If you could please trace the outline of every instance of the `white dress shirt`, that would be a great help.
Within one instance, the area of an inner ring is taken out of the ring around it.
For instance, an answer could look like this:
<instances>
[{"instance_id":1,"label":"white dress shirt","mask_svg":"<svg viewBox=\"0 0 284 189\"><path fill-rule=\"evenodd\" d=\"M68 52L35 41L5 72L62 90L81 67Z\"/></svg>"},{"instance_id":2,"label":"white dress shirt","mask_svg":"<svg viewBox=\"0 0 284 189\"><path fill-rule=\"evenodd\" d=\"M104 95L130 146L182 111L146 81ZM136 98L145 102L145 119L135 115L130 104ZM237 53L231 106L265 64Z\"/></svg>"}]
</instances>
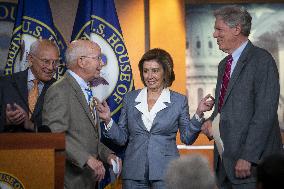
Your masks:
<instances>
[{"instance_id":1,"label":"white dress shirt","mask_svg":"<svg viewBox=\"0 0 284 189\"><path fill-rule=\"evenodd\" d=\"M75 73L73 71L69 70L67 70L70 74L76 81L79 85L81 89L84 94L85 98L87 102L88 103L89 103L88 100L88 95L86 90L84 90L88 88L88 86L87 82Z\"/></svg>"},{"instance_id":2,"label":"white dress shirt","mask_svg":"<svg viewBox=\"0 0 284 189\"><path fill-rule=\"evenodd\" d=\"M168 106L164 103L171 103L170 96L170 92L169 88L165 88L163 89L161 94L154 105L150 111L148 110L147 91L147 87L146 87L142 89L138 95L135 100L135 102L141 102L135 106L137 110L141 112L142 114L142 120L148 132L149 131L150 131L152 127L153 122L158 112L166 108ZM105 124L105 129L108 131L111 127L113 123L113 122L112 118L109 123L106 126ZM198 116L197 114L194 114L195 118L200 122L204 121L202 120L203 118Z\"/></svg>"},{"instance_id":3,"label":"white dress shirt","mask_svg":"<svg viewBox=\"0 0 284 189\"><path fill-rule=\"evenodd\" d=\"M159 97L150 111L148 110L147 93L147 89L145 86L138 95L135 100L135 102L141 102L135 106L142 114L142 119L144 124L148 131L150 131L152 127L153 122L158 112L162 110L168 106L164 102L171 103L170 98L170 92L169 88L167 88L163 89Z\"/></svg>"},{"instance_id":4,"label":"white dress shirt","mask_svg":"<svg viewBox=\"0 0 284 189\"><path fill-rule=\"evenodd\" d=\"M237 49L232 53L233 63L232 61L230 76L231 77L233 72L235 68L239 58L244 49L248 43L248 41L245 42Z\"/></svg>"}]
</instances>

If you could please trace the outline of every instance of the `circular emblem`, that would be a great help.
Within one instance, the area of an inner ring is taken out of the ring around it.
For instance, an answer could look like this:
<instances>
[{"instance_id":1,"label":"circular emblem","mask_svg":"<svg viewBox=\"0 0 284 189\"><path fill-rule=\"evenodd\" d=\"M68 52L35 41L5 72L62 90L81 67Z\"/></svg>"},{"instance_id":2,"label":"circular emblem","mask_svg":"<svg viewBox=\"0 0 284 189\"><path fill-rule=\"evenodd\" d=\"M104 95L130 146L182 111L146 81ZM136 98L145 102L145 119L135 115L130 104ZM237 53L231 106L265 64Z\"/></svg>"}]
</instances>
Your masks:
<instances>
[{"instance_id":1,"label":"circular emblem","mask_svg":"<svg viewBox=\"0 0 284 189\"><path fill-rule=\"evenodd\" d=\"M25 70L28 66L27 54L29 53L30 45L38 39L43 38L48 39L54 41L57 45L60 51L60 55L62 58L66 47L65 41L57 29L53 29L49 26L43 22L27 16L22 17L21 25L15 28L14 29L11 42L10 43L10 47L8 53L8 57L7 62L5 68L5 73L6 75L14 73L20 71ZM65 71L65 65L62 60L58 68L57 72L55 76L57 78L63 75Z\"/></svg>"},{"instance_id":2,"label":"circular emblem","mask_svg":"<svg viewBox=\"0 0 284 189\"><path fill-rule=\"evenodd\" d=\"M133 84L132 74L129 57L125 46L123 38L120 32L112 25L102 18L94 15L91 16L92 20L87 22L79 32L74 39L87 39L95 42L101 47L102 55L102 60L104 64L103 69L102 67L100 78L95 79L92 83L93 89L92 87L93 93L99 100L103 100L107 99L108 104L110 107L112 114L113 118L120 108L124 96L128 91L132 90Z\"/></svg>"},{"instance_id":3,"label":"circular emblem","mask_svg":"<svg viewBox=\"0 0 284 189\"><path fill-rule=\"evenodd\" d=\"M11 174L3 172L0 172L0 189L25 189L25 188L21 181L16 177Z\"/></svg>"}]
</instances>

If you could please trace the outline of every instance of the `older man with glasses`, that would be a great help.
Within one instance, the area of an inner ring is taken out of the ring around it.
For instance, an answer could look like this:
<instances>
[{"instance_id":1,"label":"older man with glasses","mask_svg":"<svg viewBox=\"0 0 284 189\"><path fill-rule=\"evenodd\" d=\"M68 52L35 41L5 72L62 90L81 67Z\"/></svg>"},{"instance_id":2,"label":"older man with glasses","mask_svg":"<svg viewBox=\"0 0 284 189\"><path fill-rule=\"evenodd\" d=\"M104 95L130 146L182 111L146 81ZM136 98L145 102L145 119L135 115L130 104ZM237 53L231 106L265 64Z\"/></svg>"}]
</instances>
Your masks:
<instances>
[{"instance_id":1,"label":"older man with glasses","mask_svg":"<svg viewBox=\"0 0 284 189\"><path fill-rule=\"evenodd\" d=\"M90 82L100 77L100 72L103 65L101 49L97 43L87 40L76 40L71 42L66 51L66 64L68 69L63 77L49 88L46 94L43 109L43 124L47 126L55 133L65 133L66 145L66 159L65 170L64 189L93 189L97 188L98 182L104 178L105 174L105 168L103 163L114 164L121 168L122 164L121 160L109 149L100 141L100 120L98 116L92 91L90 88ZM120 168L117 173L119 175Z\"/></svg>"},{"instance_id":2,"label":"older man with glasses","mask_svg":"<svg viewBox=\"0 0 284 189\"><path fill-rule=\"evenodd\" d=\"M59 49L54 42L44 39L40 39L32 43L28 57L29 67L25 70L2 78L1 96L1 106L0 131L5 132L23 132L33 130L37 131L37 129L41 130L42 123L41 116L44 96L47 89L55 80L53 77L59 64Z\"/></svg>"}]
</instances>

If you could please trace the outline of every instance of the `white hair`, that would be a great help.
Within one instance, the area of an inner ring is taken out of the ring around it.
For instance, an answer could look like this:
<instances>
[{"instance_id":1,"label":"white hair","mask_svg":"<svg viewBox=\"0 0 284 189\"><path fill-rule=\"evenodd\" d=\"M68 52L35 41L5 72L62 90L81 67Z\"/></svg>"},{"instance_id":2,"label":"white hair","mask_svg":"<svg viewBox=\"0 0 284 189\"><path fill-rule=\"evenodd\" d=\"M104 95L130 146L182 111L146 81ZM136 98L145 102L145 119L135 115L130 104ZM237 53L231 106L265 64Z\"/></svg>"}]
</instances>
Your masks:
<instances>
[{"instance_id":1,"label":"white hair","mask_svg":"<svg viewBox=\"0 0 284 189\"><path fill-rule=\"evenodd\" d=\"M87 54L88 53L90 53L91 49L95 48L99 48L100 49L99 45L94 42L87 40L76 40L71 42L65 53L66 63L68 67L69 67L77 62L78 58Z\"/></svg>"},{"instance_id":2,"label":"white hair","mask_svg":"<svg viewBox=\"0 0 284 189\"><path fill-rule=\"evenodd\" d=\"M58 52L59 54L59 49L56 43L50 40L46 39L39 39L37 40L31 44L29 53L33 54L37 54L38 53L38 49L41 45L44 46L49 46L49 47L51 46L55 48Z\"/></svg>"},{"instance_id":3,"label":"white hair","mask_svg":"<svg viewBox=\"0 0 284 189\"><path fill-rule=\"evenodd\" d=\"M76 63L77 59L84 54L85 54L86 50L84 46L80 45L76 45L71 48L68 48L65 53L65 57L67 66L69 66L75 63Z\"/></svg>"},{"instance_id":4,"label":"white hair","mask_svg":"<svg viewBox=\"0 0 284 189\"><path fill-rule=\"evenodd\" d=\"M215 185L215 179L212 172L209 167L208 160L204 157L200 155L196 154L192 155L188 155L182 156L178 159L172 161L169 166L167 170L165 181L167 186L167 189L214 189Z\"/></svg>"}]
</instances>

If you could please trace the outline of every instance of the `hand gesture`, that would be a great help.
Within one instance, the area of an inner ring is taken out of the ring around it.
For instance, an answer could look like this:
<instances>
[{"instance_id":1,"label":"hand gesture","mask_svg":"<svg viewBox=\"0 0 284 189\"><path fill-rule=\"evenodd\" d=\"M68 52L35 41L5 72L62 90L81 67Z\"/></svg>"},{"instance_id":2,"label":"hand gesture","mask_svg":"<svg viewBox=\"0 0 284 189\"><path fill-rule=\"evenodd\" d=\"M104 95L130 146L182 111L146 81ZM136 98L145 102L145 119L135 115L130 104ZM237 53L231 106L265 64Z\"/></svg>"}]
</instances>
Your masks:
<instances>
[{"instance_id":1,"label":"hand gesture","mask_svg":"<svg viewBox=\"0 0 284 189\"><path fill-rule=\"evenodd\" d=\"M91 156L90 157L87 162L88 167L92 170L93 170L93 175L96 181L100 181L104 178L105 174L105 169L102 162L98 160Z\"/></svg>"},{"instance_id":2,"label":"hand gesture","mask_svg":"<svg viewBox=\"0 0 284 189\"><path fill-rule=\"evenodd\" d=\"M209 94L207 95L203 98L201 100L198 105L198 107L196 111L196 113L198 116L202 116L203 114L203 112L209 111L213 108L214 104L214 100L216 100Z\"/></svg>"},{"instance_id":3,"label":"hand gesture","mask_svg":"<svg viewBox=\"0 0 284 189\"><path fill-rule=\"evenodd\" d=\"M102 119L107 125L110 122L111 118L110 108L109 107L106 101L105 100L102 102L101 102L96 98L94 96L94 98L96 102L95 104L96 108L97 112L98 110L98 114L101 120Z\"/></svg>"},{"instance_id":4,"label":"hand gesture","mask_svg":"<svg viewBox=\"0 0 284 189\"><path fill-rule=\"evenodd\" d=\"M26 120L28 119L28 115L26 111L20 106L18 104L14 103L15 104L7 104L6 109L6 124L9 125L18 125L22 123Z\"/></svg>"}]
</instances>

